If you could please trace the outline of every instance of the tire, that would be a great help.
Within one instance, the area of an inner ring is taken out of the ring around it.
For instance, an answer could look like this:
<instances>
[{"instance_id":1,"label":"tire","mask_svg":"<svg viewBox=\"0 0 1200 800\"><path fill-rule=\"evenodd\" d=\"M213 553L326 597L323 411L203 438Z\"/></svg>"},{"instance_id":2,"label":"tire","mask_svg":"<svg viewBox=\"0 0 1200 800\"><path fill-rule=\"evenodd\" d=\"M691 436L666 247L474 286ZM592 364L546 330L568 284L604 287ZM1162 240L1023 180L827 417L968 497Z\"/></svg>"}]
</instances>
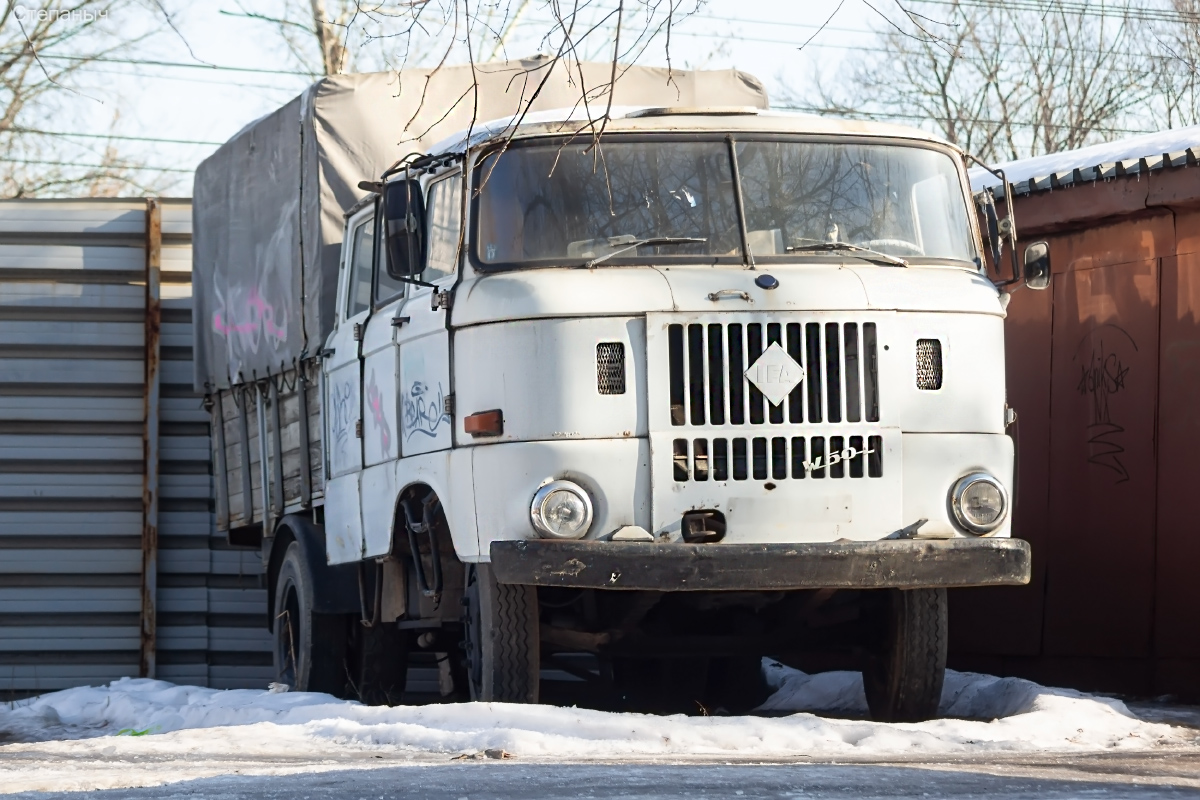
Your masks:
<instances>
[{"instance_id":1,"label":"tire","mask_svg":"<svg viewBox=\"0 0 1200 800\"><path fill-rule=\"evenodd\" d=\"M313 578L300 543L292 542L285 553L276 582L275 606L276 616L273 627L275 680L297 691L323 692L344 697L347 682L346 659L348 632L346 615L313 614Z\"/></svg>"},{"instance_id":2,"label":"tire","mask_svg":"<svg viewBox=\"0 0 1200 800\"><path fill-rule=\"evenodd\" d=\"M762 668L762 657L754 656L721 657L713 658L708 668L708 705L712 710L723 709L728 713L740 715L748 713L766 701L771 692Z\"/></svg>"},{"instance_id":3,"label":"tire","mask_svg":"<svg viewBox=\"0 0 1200 800\"><path fill-rule=\"evenodd\" d=\"M888 590L882 617L884 626L881 645L868 659L863 674L864 688L872 719L883 722L918 722L936 717L943 687L947 656L947 597L945 589L919 589L915 590Z\"/></svg>"},{"instance_id":4,"label":"tire","mask_svg":"<svg viewBox=\"0 0 1200 800\"><path fill-rule=\"evenodd\" d=\"M409 650L408 632L398 629L394 623L380 623L369 629L356 621L352 625L358 626L353 636L352 681L358 700L366 705L397 705L401 703L406 686Z\"/></svg>"},{"instance_id":5,"label":"tire","mask_svg":"<svg viewBox=\"0 0 1200 800\"><path fill-rule=\"evenodd\" d=\"M466 590L465 648L467 659L466 669L471 699L486 702L537 703L539 698L540 649L537 596L534 586L498 584L487 563L469 566Z\"/></svg>"}]
</instances>

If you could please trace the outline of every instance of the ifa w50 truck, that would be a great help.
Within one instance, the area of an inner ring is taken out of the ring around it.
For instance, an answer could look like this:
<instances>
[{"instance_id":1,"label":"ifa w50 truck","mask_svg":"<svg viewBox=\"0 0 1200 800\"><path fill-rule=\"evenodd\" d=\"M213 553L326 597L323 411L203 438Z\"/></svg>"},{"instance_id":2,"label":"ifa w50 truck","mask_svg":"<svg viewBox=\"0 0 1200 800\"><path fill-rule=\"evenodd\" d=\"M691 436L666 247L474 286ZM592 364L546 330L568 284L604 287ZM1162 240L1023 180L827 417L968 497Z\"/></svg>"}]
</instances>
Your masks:
<instances>
[{"instance_id":1,"label":"ifa w50 truck","mask_svg":"<svg viewBox=\"0 0 1200 800\"><path fill-rule=\"evenodd\" d=\"M763 699L762 657L799 665L858 664L874 718L912 721L936 714L946 662L947 588L1028 582L1029 545L1011 536L1014 458L1004 380L1003 325L1009 283L1045 287L1049 258L1039 242L1000 274L1003 249L1017 246L1012 218L998 219L990 192L972 197L962 151L915 128L770 112L760 83L744 73L628 69L607 97L610 66L529 60L483 67L328 78L238 134L198 168L194 189L197 380L212 414L218 525L235 545L262 548L279 682L384 703L455 699L533 703L572 687L603 708L748 710Z\"/></svg>"}]
</instances>

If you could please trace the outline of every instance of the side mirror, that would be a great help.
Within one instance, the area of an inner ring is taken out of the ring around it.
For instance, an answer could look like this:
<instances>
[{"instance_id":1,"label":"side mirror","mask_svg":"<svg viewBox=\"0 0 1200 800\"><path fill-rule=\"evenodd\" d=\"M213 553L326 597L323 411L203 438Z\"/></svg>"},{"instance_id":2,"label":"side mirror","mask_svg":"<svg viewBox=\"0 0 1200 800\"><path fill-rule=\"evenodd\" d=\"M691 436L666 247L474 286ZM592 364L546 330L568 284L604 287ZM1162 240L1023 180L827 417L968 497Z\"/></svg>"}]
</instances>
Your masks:
<instances>
[{"instance_id":1,"label":"side mirror","mask_svg":"<svg viewBox=\"0 0 1200 800\"><path fill-rule=\"evenodd\" d=\"M389 182L383 188L383 215L385 223L387 266L388 276L400 280L419 275L425 268L425 212L423 195L419 180Z\"/></svg>"},{"instance_id":2,"label":"side mirror","mask_svg":"<svg viewBox=\"0 0 1200 800\"><path fill-rule=\"evenodd\" d=\"M1026 248L1024 258L1024 282L1028 288L1036 290L1043 290L1049 287L1051 275L1051 269L1049 249L1046 241L1033 242Z\"/></svg>"}]
</instances>

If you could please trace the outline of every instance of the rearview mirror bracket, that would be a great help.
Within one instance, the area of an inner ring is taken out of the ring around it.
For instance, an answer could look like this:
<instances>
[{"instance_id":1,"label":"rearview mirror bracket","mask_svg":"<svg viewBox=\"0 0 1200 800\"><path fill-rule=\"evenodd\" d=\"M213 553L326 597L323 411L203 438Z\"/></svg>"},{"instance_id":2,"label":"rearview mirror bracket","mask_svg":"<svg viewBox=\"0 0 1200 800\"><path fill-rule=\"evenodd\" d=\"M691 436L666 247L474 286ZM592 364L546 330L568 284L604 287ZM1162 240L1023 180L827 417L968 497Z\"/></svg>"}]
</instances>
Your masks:
<instances>
[{"instance_id":1,"label":"rearview mirror bracket","mask_svg":"<svg viewBox=\"0 0 1200 800\"><path fill-rule=\"evenodd\" d=\"M1012 277L1006 280L995 282L999 288L1022 282L1022 273L1016 249L1017 241L1017 233L1013 200L1012 187L1002 169L994 168L972 155L965 154L967 158L974 162L1000 180L1003 190L1007 216L1000 220L996 212L994 195L992 189L986 188L975 194L974 198L979 209L984 213L994 264L998 275L1002 267L1003 241L1008 239Z\"/></svg>"}]
</instances>

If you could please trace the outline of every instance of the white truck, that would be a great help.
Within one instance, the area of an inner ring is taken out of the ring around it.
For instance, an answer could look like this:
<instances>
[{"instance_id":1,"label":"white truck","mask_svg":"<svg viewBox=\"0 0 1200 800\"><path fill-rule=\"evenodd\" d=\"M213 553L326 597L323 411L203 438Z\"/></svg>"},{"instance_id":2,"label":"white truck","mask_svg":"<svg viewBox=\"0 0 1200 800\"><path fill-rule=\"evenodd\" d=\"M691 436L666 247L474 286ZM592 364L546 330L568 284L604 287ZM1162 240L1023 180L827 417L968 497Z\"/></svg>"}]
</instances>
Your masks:
<instances>
[{"instance_id":1,"label":"white truck","mask_svg":"<svg viewBox=\"0 0 1200 800\"><path fill-rule=\"evenodd\" d=\"M471 124L438 143L397 149L398 130L418 124L365 101L370 75L326 80L289 107L245 130L199 169L195 190L198 378L213 412L219 524L236 544L263 548L280 682L384 703L422 699L411 677L422 667L438 678L433 697L536 703L547 669L574 676L600 706L656 710L749 709L762 700L761 657L805 665L851 662L860 665L874 718L912 721L935 715L946 665L947 587L1024 584L1029 578L1029 545L1010 536L1014 460L1004 379L1003 326L1007 296L998 277L1001 242L1016 246L1012 219L997 220L990 194L971 198L963 152L917 129L771 112L755 80L739 73L687 73L683 92L642 71L600 125L596 102ZM351 116L363 130L394 124L365 167L348 157L369 150L345 131ZM1040 289L1049 271L1042 243L1027 249L1024 282ZM435 103L421 113L454 117Z\"/></svg>"}]
</instances>

